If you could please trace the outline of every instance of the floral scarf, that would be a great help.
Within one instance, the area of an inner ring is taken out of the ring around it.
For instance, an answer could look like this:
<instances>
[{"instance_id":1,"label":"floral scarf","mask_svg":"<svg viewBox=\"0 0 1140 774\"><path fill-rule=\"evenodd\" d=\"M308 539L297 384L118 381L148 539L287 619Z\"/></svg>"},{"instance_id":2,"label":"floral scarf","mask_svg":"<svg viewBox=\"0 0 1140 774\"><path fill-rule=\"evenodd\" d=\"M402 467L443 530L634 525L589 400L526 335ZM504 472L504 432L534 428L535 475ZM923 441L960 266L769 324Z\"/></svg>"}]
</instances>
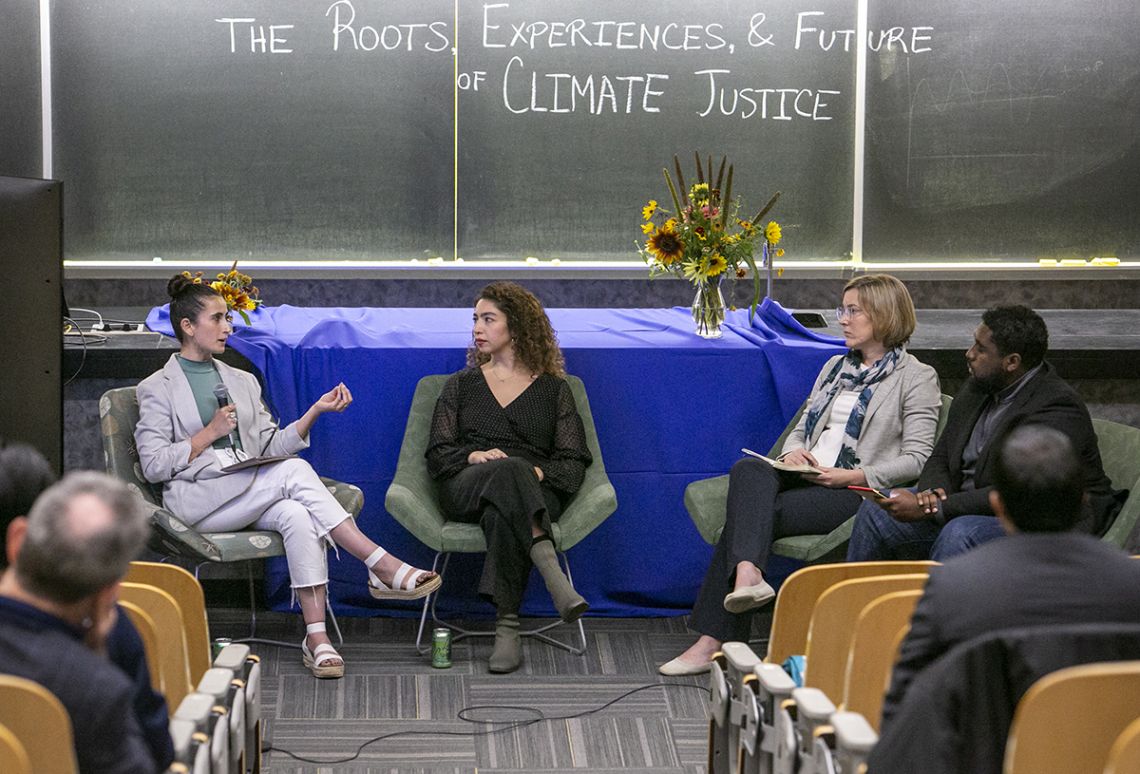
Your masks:
<instances>
[{"instance_id":1,"label":"floral scarf","mask_svg":"<svg viewBox=\"0 0 1140 774\"><path fill-rule=\"evenodd\" d=\"M844 430L844 436L840 452L834 467L850 469L857 467L860 461L855 452L863 421L876 384L892 374L905 352L905 348L897 347L886 354L866 370L860 371L861 360L854 349L837 362L825 378L818 393L808 409L805 427L805 443L810 439L818 423L825 413L840 390L853 390L863 387L850 414Z\"/></svg>"}]
</instances>

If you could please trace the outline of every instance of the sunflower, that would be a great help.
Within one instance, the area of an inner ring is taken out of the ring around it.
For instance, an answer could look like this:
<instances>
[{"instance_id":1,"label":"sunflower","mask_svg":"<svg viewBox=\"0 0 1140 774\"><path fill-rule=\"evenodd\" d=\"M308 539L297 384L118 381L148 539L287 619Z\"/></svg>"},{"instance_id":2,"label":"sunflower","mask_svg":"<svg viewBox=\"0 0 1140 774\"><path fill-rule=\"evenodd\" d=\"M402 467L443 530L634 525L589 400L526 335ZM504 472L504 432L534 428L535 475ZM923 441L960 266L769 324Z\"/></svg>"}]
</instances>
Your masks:
<instances>
[{"instance_id":1,"label":"sunflower","mask_svg":"<svg viewBox=\"0 0 1140 774\"><path fill-rule=\"evenodd\" d=\"M655 225L651 222L646 222L641 225L641 227L643 234L648 235L652 233L656 229Z\"/></svg>"},{"instance_id":2,"label":"sunflower","mask_svg":"<svg viewBox=\"0 0 1140 774\"><path fill-rule=\"evenodd\" d=\"M656 200L651 200L643 207L642 212L643 220L648 221L653 215L656 212L658 204Z\"/></svg>"},{"instance_id":3,"label":"sunflower","mask_svg":"<svg viewBox=\"0 0 1140 774\"><path fill-rule=\"evenodd\" d=\"M647 246L648 251L663 265L670 265L677 261L683 254L684 246L677 234L670 225L671 220L649 238Z\"/></svg>"},{"instance_id":4,"label":"sunflower","mask_svg":"<svg viewBox=\"0 0 1140 774\"><path fill-rule=\"evenodd\" d=\"M724 256L718 253L714 253L708 260L707 276L712 277L716 276L726 271L727 267L727 262Z\"/></svg>"},{"instance_id":5,"label":"sunflower","mask_svg":"<svg viewBox=\"0 0 1140 774\"><path fill-rule=\"evenodd\" d=\"M753 236L757 230L755 226L752 222L744 220L738 220L737 223L742 229L746 236Z\"/></svg>"},{"instance_id":6,"label":"sunflower","mask_svg":"<svg viewBox=\"0 0 1140 774\"><path fill-rule=\"evenodd\" d=\"M779 243L782 235L781 232L781 228L778 223L774 221L770 221L765 228L765 237L767 241L773 245Z\"/></svg>"}]
</instances>

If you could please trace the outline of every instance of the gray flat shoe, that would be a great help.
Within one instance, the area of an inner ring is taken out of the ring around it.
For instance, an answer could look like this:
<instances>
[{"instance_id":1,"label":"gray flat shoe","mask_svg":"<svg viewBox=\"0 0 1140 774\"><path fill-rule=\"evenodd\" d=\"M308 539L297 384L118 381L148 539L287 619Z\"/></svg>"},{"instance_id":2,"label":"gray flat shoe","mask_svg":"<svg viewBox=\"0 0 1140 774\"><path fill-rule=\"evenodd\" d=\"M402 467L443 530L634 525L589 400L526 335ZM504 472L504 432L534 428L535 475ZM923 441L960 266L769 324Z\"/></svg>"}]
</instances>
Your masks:
<instances>
[{"instance_id":1,"label":"gray flat shoe","mask_svg":"<svg viewBox=\"0 0 1140 774\"><path fill-rule=\"evenodd\" d=\"M723 603L725 609L730 613L739 614L764 606L775 597L775 592L765 580L760 583L733 591L726 596Z\"/></svg>"},{"instance_id":2,"label":"gray flat shoe","mask_svg":"<svg viewBox=\"0 0 1140 774\"><path fill-rule=\"evenodd\" d=\"M662 665L658 669L659 674L667 676L678 676L695 675L707 673L711 668L711 661L701 664L695 664L681 660L681 658L677 657Z\"/></svg>"}]
</instances>

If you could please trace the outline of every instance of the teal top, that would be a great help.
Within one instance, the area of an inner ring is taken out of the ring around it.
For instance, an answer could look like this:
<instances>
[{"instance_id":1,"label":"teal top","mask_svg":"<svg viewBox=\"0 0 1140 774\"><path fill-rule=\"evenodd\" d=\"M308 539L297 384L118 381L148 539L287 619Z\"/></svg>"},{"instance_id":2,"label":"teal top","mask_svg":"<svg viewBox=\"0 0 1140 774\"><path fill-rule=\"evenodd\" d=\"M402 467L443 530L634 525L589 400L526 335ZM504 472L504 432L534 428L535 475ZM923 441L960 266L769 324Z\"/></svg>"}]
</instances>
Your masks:
<instances>
[{"instance_id":1,"label":"teal top","mask_svg":"<svg viewBox=\"0 0 1140 774\"><path fill-rule=\"evenodd\" d=\"M212 360L203 362L189 360L178 355L177 360L188 381L204 426L211 422L218 408L218 402L212 390L222 381ZM212 443L212 448L229 448L229 439L223 436ZM239 434L236 427L232 433L235 446L239 449L242 448Z\"/></svg>"}]
</instances>

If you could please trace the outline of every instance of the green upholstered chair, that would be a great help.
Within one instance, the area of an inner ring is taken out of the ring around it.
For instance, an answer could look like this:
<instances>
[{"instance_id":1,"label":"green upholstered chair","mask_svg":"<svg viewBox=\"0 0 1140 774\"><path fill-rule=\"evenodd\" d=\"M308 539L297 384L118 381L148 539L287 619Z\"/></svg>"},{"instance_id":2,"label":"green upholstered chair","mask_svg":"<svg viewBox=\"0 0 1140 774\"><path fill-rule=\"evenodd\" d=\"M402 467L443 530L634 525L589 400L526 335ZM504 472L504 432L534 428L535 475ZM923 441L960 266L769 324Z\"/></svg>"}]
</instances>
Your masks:
<instances>
[{"instance_id":1,"label":"green upholstered chair","mask_svg":"<svg viewBox=\"0 0 1140 774\"><path fill-rule=\"evenodd\" d=\"M684 498L685 506L702 537L707 543L714 544L719 540L725 521L729 475L695 481L686 487ZM854 520L854 515L829 533L821 535L799 535L784 537L773 542L772 553L807 563L842 560L844 551L852 531ZM769 452L769 456L776 456L799 420L807 405L806 400L790 421ZM941 433L952 400L950 396L943 395L936 433Z\"/></svg>"},{"instance_id":2,"label":"green upholstered chair","mask_svg":"<svg viewBox=\"0 0 1140 774\"><path fill-rule=\"evenodd\" d=\"M99 410L106 471L121 480L142 499L150 515L153 530L147 547L160 555L189 561L196 578L201 567L210 563L246 562L250 601L250 635L242 641L261 641L256 636L256 612L253 567L253 561L286 555L280 533L263 530L243 530L231 532L199 532L163 506L161 486L149 483L143 476L133 433L139 419L139 410L135 386L108 390L100 399ZM326 478L321 479L343 508L355 518L363 507L363 492L358 487ZM330 606L329 612L338 640L342 640L340 631Z\"/></svg>"},{"instance_id":3,"label":"green upholstered chair","mask_svg":"<svg viewBox=\"0 0 1140 774\"><path fill-rule=\"evenodd\" d=\"M432 568L444 576L450 553L486 553L487 547L480 525L448 521L439 506L436 486L429 476L425 457L433 412L447 375L432 375L421 378L415 390L394 478L386 494L385 505L388 512L418 539L436 552ZM567 378L586 432L588 447L594 461L587 468L582 486L566 507L559 520L552 524L552 539L569 577L570 567L565 552L588 535L617 509L616 493L607 477L588 400L581 380L568 374ZM416 644L421 653L428 647L421 641L429 613L433 622L456 631L455 639L470 636L494 636L492 631L471 630L439 619L436 614L436 601L441 589L425 598ZM544 634L561 622L556 622L521 632L525 636L531 636L579 655L587 650L584 627L581 618L577 623L579 645L569 645Z\"/></svg>"},{"instance_id":4,"label":"green upholstered chair","mask_svg":"<svg viewBox=\"0 0 1140 774\"><path fill-rule=\"evenodd\" d=\"M1092 419L1104 468L1115 489L1129 489L1129 495L1123 506L1104 536L1104 540L1133 551L1137 546L1128 543L1140 517L1140 429L1106 420Z\"/></svg>"}]
</instances>

